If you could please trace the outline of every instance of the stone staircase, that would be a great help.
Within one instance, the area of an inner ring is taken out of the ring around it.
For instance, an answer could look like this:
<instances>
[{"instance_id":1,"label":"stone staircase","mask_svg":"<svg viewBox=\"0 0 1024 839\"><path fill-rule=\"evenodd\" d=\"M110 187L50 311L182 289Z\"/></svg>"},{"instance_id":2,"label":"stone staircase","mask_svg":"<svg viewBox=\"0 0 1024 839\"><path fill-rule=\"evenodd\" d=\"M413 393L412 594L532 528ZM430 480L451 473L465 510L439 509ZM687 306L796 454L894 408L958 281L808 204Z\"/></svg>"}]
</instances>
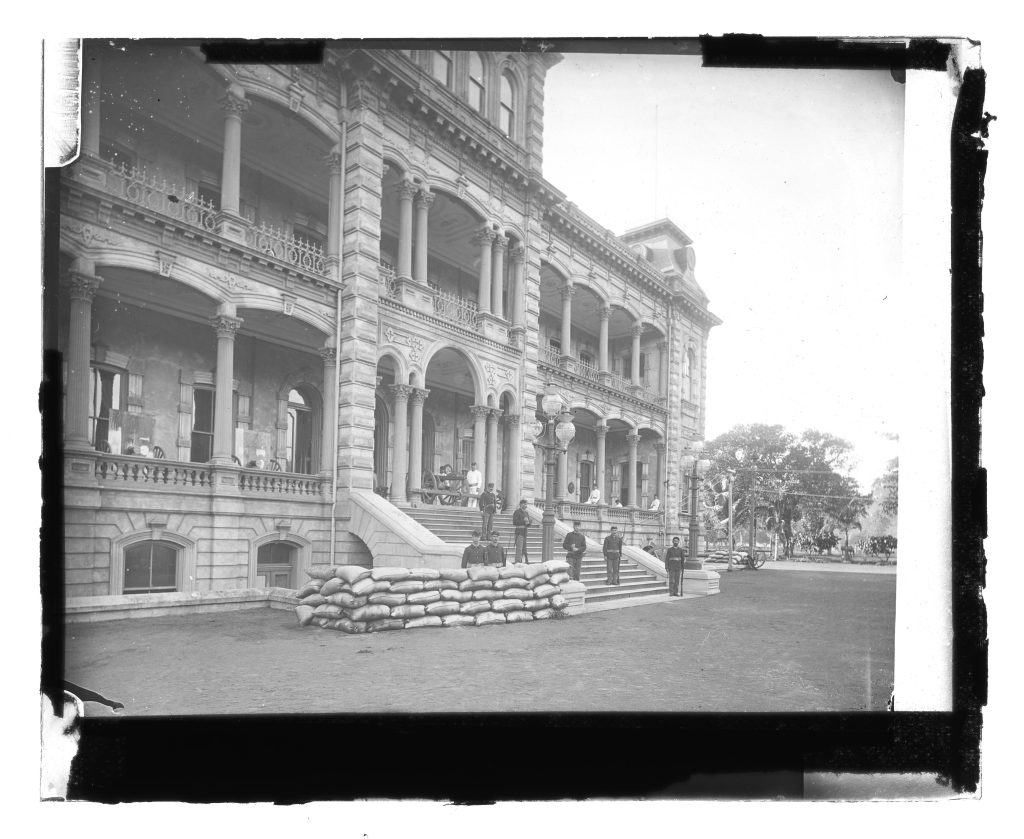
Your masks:
<instances>
[{"instance_id":1,"label":"stone staircase","mask_svg":"<svg viewBox=\"0 0 1024 839\"><path fill-rule=\"evenodd\" d=\"M598 544L591 537L588 541L588 552L584 556L581 572L581 581L586 587L586 603L597 603L632 597L667 596L667 587L664 581L626 557L622 559L620 565L620 586L605 585L605 563ZM446 542L464 545L469 543L472 531L480 528L481 517L477 509L434 505L411 508L402 508L403 512ZM500 543L506 547L508 558L512 561L514 534L511 511L495 514L493 527L500 535ZM542 548L542 527L535 522L528 530L527 551L531 562L540 561ZM565 558L565 553L561 546L561 538L555 537L554 558Z\"/></svg>"}]
</instances>

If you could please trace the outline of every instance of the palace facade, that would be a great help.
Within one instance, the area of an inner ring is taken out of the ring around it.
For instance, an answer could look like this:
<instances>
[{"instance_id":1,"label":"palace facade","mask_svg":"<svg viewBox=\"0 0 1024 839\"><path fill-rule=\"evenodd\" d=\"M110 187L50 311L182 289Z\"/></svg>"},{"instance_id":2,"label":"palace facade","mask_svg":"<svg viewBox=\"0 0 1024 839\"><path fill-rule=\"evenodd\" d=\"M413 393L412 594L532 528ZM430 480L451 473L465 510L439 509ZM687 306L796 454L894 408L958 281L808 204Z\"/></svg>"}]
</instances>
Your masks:
<instances>
[{"instance_id":1,"label":"palace facade","mask_svg":"<svg viewBox=\"0 0 1024 839\"><path fill-rule=\"evenodd\" d=\"M56 293L57 346L64 360L65 592L75 597L299 585L301 567L322 562L373 564L378 551L353 521L360 498L385 496L402 528L405 508L432 502L436 476L447 465L458 476L473 464L510 499L543 499L544 459L535 445L541 395L553 387L574 415L576 437L557 463L555 492L562 517L595 516L686 532L686 486L679 461L687 441L703 437L708 331L719 322L695 279L693 242L674 223L660 220L617 236L581 211L542 176L544 81L561 57L548 53L354 49L328 44L320 64L214 64L200 46L173 42L85 42L81 154L60 176L60 277L45 277ZM582 506L595 487L602 494L599 508ZM658 495L662 511L645 513Z\"/></svg>"}]
</instances>

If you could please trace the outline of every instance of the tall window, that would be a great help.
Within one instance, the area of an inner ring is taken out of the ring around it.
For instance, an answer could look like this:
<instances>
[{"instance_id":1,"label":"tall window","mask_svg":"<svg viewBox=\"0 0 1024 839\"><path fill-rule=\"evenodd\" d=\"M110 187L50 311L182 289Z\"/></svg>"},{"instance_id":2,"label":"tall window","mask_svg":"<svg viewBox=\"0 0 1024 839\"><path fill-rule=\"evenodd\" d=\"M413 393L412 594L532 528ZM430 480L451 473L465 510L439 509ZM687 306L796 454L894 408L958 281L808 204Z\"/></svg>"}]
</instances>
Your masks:
<instances>
[{"instance_id":1,"label":"tall window","mask_svg":"<svg viewBox=\"0 0 1024 839\"><path fill-rule=\"evenodd\" d=\"M452 85L452 75L453 61L451 51L445 50L435 50L432 54L432 75L441 83L450 88Z\"/></svg>"},{"instance_id":2,"label":"tall window","mask_svg":"<svg viewBox=\"0 0 1024 839\"><path fill-rule=\"evenodd\" d=\"M693 377L694 357L694 352L692 348L688 348L684 357L683 382L683 391L684 397L690 401L696 401L694 397L694 381Z\"/></svg>"},{"instance_id":3,"label":"tall window","mask_svg":"<svg viewBox=\"0 0 1024 839\"><path fill-rule=\"evenodd\" d=\"M297 389L293 389L289 392L287 415L287 447L286 454L288 471L303 474L312 474L313 432L313 414L311 402Z\"/></svg>"},{"instance_id":4,"label":"tall window","mask_svg":"<svg viewBox=\"0 0 1024 839\"><path fill-rule=\"evenodd\" d=\"M124 559L124 580L123 593L130 594L176 591L177 587L177 577L178 547L170 543L154 541L148 541L133 545L125 550Z\"/></svg>"},{"instance_id":5,"label":"tall window","mask_svg":"<svg viewBox=\"0 0 1024 839\"><path fill-rule=\"evenodd\" d=\"M89 415L90 437L96 450L120 452L120 428L112 428L113 412L120 411L123 403L123 394L126 378L121 371L103 367L92 366L91 370L90 387L90 404Z\"/></svg>"},{"instance_id":6,"label":"tall window","mask_svg":"<svg viewBox=\"0 0 1024 839\"><path fill-rule=\"evenodd\" d=\"M212 457L213 432L214 424L214 388L197 386L193 390L193 406L190 461L192 462L207 463Z\"/></svg>"},{"instance_id":7,"label":"tall window","mask_svg":"<svg viewBox=\"0 0 1024 839\"><path fill-rule=\"evenodd\" d=\"M499 128L511 139L515 139L515 109L514 86L511 78L507 71L501 76L500 101L500 109Z\"/></svg>"},{"instance_id":8,"label":"tall window","mask_svg":"<svg viewBox=\"0 0 1024 839\"><path fill-rule=\"evenodd\" d=\"M470 52L470 59L469 82L468 99L470 106L480 113L484 113L485 99L484 68L484 62L479 52Z\"/></svg>"}]
</instances>

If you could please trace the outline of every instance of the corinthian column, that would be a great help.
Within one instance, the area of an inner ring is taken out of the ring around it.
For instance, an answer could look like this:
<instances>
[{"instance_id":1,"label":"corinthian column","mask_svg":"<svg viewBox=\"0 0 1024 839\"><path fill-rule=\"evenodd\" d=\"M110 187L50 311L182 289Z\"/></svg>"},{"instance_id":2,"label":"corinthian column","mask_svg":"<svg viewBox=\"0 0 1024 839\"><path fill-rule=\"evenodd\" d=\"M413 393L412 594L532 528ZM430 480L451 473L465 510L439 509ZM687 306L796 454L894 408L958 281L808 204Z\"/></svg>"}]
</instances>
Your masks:
<instances>
[{"instance_id":1,"label":"corinthian column","mask_svg":"<svg viewBox=\"0 0 1024 839\"><path fill-rule=\"evenodd\" d=\"M413 279L418 283L425 286L428 284L428 215L429 209L434 200L434 194L421 189L415 196L415 260L413 266Z\"/></svg>"},{"instance_id":2,"label":"corinthian column","mask_svg":"<svg viewBox=\"0 0 1024 839\"><path fill-rule=\"evenodd\" d=\"M243 88L237 84L231 84L221 103L225 116L222 162L221 197L221 212L235 217L239 217L240 195L241 143L242 117L249 106Z\"/></svg>"},{"instance_id":3,"label":"corinthian column","mask_svg":"<svg viewBox=\"0 0 1024 839\"><path fill-rule=\"evenodd\" d=\"M606 496L606 480L605 469L607 425L602 423L595 426L596 442L596 477L597 487L601 493L600 504L608 504L609 500Z\"/></svg>"},{"instance_id":4,"label":"corinthian column","mask_svg":"<svg viewBox=\"0 0 1024 839\"><path fill-rule=\"evenodd\" d=\"M473 462L477 463L478 470L482 466L486 467L486 422L491 410L487 405L477 405L470 408L474 418L473 455Z\"/></svg>"},{"instance_id":5,"label":"corinthian column","mask_svg":"<svg viewBox=\"0 0 1024 839\"><path fill-rule=\"evenodd\" d=\"M561 341L561 354L563 358L571 356L571 327L572 297L576 288L571 284L567 284L561 288L562 300Z\"/></svg>"},{"instance_id":6,"label":"corinthian column","mask_svg":"<svg viewBox=\"0 0 1024 839\"><path fill-rule=\"evenodd\" d=\"M492 313L504 319L504 253L508 241L506 237L496 234L492 247Z\"/></svg>"},{"instance_id":7,"label":"corinthian column","mask_svg":"<svg viewBox=\"0 0 1024 839\"><path fill-rule=\"evenodd\" d=\"M637 386L641 385L640 378L640 341L643 330L643 325L638 322L631 329L632 342L631 357L631 381L632 385Z\"/></svg>"},{"instance_id":8,"label":"corinthian column","mask_svg":"<svg viewBox=\"0 0 1024 839\"><path fill-rule=\"evenodd\" d=\"M404 504L406 500L406 492L408 459L408 399L413 389L406 385L392 385L391 389L394 405L394 427L393 462L391 492L391 502L397 504Z\"/></svg>"},{"instance_id":9,"label":"corinthian column","mask_svg":"<svg viewBox=\"0 0 1024 839\"><path fill-rule=\"evenodd\" d=\"M629 433L626 438L629 446L628 473L628 491L629 507L637 507L639 503L637 486L638 452L639 435L635 433Z\"/></svg>"},{"instance_id":10,"label":"corinthian column","mask_svg":"<svg viewBox=\"0 0 1024 839\"><path fill-rule=\"evenodd\" d=\"M521 489L521 442L520 420L519 416L511 414L505 417L505 423L508 430L509 450L507 460L507 471L505 475L505 492L510 506L517 505L520 499Z\"/></svg>"},{"instance_id":11,"label":"corinthian column","mask_svg":"<svg viewBox=\"0 0 1024 839\"><path fill-rule=\"evenodd\" d=\"M65 441L68 448L91 449L93 444L89 432L90 348L92 300L102 280L93 274L92 265L84 260L76 260L77 268L68 273L70 304L66 401Z\"/></svg>"},{"instance_id":12,"label":"corinthian column","mask_svg":"<svg viewBox=\"0 0 1024 839\"><path fill-rule=\"evenodd\" d=\"M430 390L415 388L410 393L411 415L409 448L410 452L409 461L409 486L410 500L415 500L421 488L423 468L422 458L423 450L422 444L423 428L423 410L424 402Z\"/></svg>"},{"instance_id":13,"label":"corinthian column","mask_svg":"<svg viewBox=\"0 0 1024 839\"><path fill-rule=\"evenodd\" d=\"M609 370L609 324L611 313L611 306L604 304L600 306L599 315L600 319L599 344L599 373L607 373Z\"/></svg>"},{"instance_id":14,"label":"corinthian column","mask_svg":"<svg viewBox=\"0 0 1024 839\"><path fill-rule=\"evenodd\" d=\"M334 427L336 394L335 384L337 355L333 337L329 337L327 344L319 351L323 361L324 392L322 426L320 474L329 476L333 471L336 431Z\"/></svg>"},{"instance_id":15,"label":"corinthian column","mask_svg":"<svg viewBox=\"0 0 1024 839\"><path fill-rule=\"evenodd\" d=\"M496 237L495 233L487 228L474 235L473 243L480 247L480 263L478 281L478 311L482 313L491 313L491 291L492 243Z\"/></svg>"},{"instance_id":16,"label":"corinthian column","mask_svg":"<svg viewBox=\"0 0 1024 839\"><path fill-rule=\"evenodd\" d=\"M397 263L396 270L398 279L412 280L412 243L413 199L418 189L411 181L403 180L396 187L399 200L399 233Z\"/></svg>"},{"instance_id":17,"label":"corinthian column","mask_svg":"<svg viewBox=\"0 0 1024 839\"><path fill-rule=\"evenodd\" d=\"M328 236L326 252L326 257L330 260L336 260L340 259L341 248L340 235L343 210L343 179L342 162L343 156L341 146L335 145L325 159L329 173L329 205Z\"/></svg>"},{"instance_id":18,"label":"corinthian column","mask_svg":"<svg viewBox=\"0 0 1024 839\"><path fill-rule=\"evenodd\" d=\"M486 468L484 482L484 488L489 483L494 483L496 488L500 488L497 450L498 420L502 413L501 409L491 409L488 414L487 423Z\"/></svg>"},{"instance_id":19,"label":"corinthian column","mask_svg":"<svg viewBox=\"0 0 1024 839\"><path fill-rule=\"evenodd\" d=\"M243 321L235 316L235 307L231 304L225 303L220 306L217 315L210 321L217 334L217 355L215 381L214 422L214 431L212 463L230 464L233 453L233 357L235 336Z\"/></svg>"}]
</instances>

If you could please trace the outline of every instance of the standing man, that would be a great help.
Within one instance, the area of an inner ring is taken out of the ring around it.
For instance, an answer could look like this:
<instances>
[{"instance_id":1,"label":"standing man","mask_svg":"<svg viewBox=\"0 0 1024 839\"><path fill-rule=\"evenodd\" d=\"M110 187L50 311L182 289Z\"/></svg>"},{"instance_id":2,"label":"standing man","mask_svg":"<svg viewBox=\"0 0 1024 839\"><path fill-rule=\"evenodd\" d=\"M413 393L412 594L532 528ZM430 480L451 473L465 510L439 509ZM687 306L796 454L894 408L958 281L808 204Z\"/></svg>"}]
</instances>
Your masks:
<instances>
[{"instance_id":1,"label":"standing man","mask_svg":"<svg viewBox=\"0 0 1024 839\"><path fill-rule=\"evenodd\" d=\"M506 563L506 557L505 548L499 542L499 534L495 531L490 533L490 541L485 547L485 564L492 566L504 566Z\"/></svg>"},{"instance_id":2,"label":"standing man","mask_svg":"<svg viewBox=\"0 0 1024 839\"><path fill-rule=\"evenodd\" d=\"M471 469L466 475L466 481L470 497L467 506L474 509L477 505L477 496L481 493L482 475L478 469L476 462L472 462Z\"/></svg>"},{"instance_id":3,"label":"standing man","mask_svg":"<svg viewBox=\"0 0 1024 839\"><path fill-rule=\"evenodd\" d=\"M486 490L479 495L479 504L482 520L481 534L491 534L493 519L496 509L496 497L493 491L494 487L494 483L488 483Z\"/></svg>"},{"instance_id":4,"label":"standing man","mask_svg":"<svg viewBox=\"0 0 1024 839\"><path fill-rule=\"evenodd\" d=\"M529 564L526 545L527 531L531 525L531 521L527 511L528 503L526 499L520 501L519 506L513 513L512 521L514 528L515 539L513 563L519 563L521 555L524 563Z\"/></svg>"},{"instance_id":5,"label":"standing man","mask_svg":"<svg viewBox=\"0 0 1024 839\"><path fill-rule=\"evenodd\" d=\"M668 586L669 596L682 596L683 567L686 556L686 550L680 546L680 537L673 537L671 547L666 549L664 560L668 575Z\"/></svg>"},{"instance_id":6,"label":"standing man","mask_svg":"<svg viewBox=\"0 0 1024 839\"><path fill-rule=\"evenodd\" d=\"M623 541L622 537L618 532L617 526L612 526L609 534L603 542L603 552L606 564L606 584L619 586L619 566Z\"/></svg>"},{"instance_id":7,"label":"standing man","mask_svg":"<svg viewBox=\"0 0 1024 839\"><path fill-rule=\"evenodd\" d=\"M484 564L486 560L485 547L480 541L480 531L473 531L471 544L466 547L463 554L462 564L462 568L467 568L471 565L475 565Z\"/></svg>"},{"instance_id":8,"label":"standing man","mask_svg":"<svg viewBox=\"0 0 1024 839\"><path fill-rule=\"evenodd\" d=\"M567 534L563 542L563 548L567 551L566 558L570 566L570 576L575 581L580 581L582 559L586 549L586 539L579 529L581 525L581 521L574 521L572 531Z\"/></svg>"}]
</instances>

